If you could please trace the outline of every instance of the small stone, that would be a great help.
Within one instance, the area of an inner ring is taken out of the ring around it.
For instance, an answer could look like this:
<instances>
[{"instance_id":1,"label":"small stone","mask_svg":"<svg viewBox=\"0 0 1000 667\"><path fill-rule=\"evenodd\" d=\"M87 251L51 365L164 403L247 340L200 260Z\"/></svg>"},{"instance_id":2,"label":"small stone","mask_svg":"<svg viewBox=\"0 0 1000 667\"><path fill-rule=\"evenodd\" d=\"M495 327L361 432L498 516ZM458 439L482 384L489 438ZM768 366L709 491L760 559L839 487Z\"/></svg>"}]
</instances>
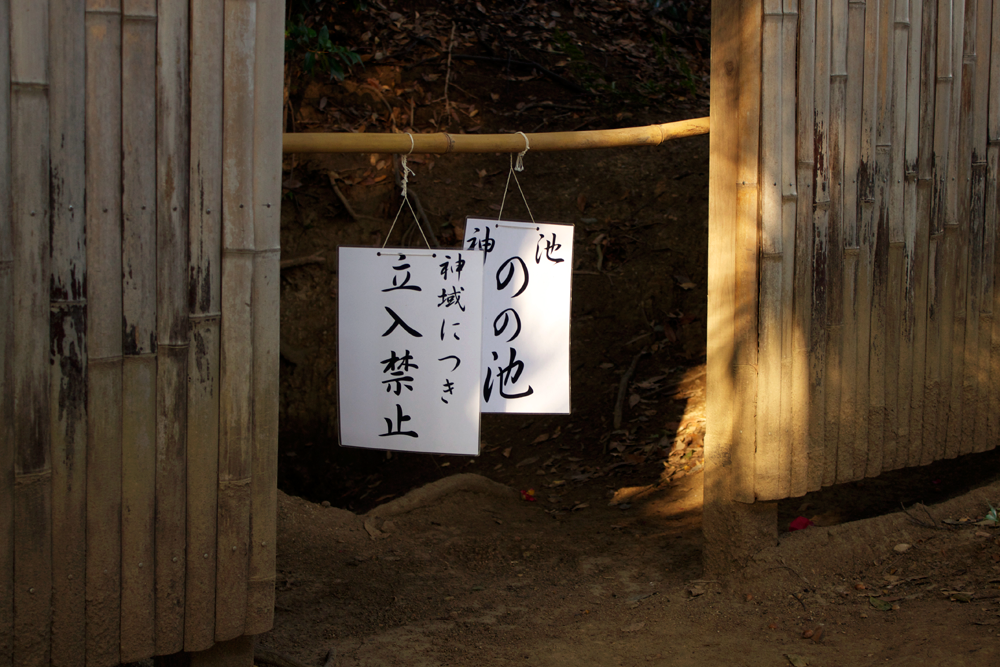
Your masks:
<instances>
[{"instance_id":1,"label":"small stone","mask_svg":"<svg viewBox=\"0 0 1000 667\"><path fill-rule=\"evenodd\" d=\"M814 635L814 633L813 629L807 629L802 633L802 637L806 639L812 638Z\"/></svg>"},{"instance_id":2,"label":"small stone","mask_svg":"<svg viewBox=\"0 0 1000 667\"><path fill-rule=\"evenodd\" d=\"M910 544L901 543L894 546L893 550L898 553L904 553L908 551L912 548Z\"/></svg>"}]
</instances>

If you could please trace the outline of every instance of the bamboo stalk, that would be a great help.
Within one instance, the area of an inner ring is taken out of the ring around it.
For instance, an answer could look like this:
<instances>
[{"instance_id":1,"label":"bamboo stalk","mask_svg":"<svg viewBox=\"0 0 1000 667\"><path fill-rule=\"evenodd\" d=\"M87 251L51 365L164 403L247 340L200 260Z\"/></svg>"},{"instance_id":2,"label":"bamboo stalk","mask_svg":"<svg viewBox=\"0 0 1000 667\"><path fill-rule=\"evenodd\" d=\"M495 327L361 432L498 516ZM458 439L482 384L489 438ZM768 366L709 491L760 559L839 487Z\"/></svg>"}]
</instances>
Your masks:
<instances>
[{"instance_id":1,"label":"bamboo stalk","mask_svg":"<svg viewBox=\"0 0 1000 667\"><path fill-rule=\"evenodd\" d=\"M430 153L434 154L457 153L513 153L523 151L525 147L524 138L519 134L477 135L452 135L445 133L413 134L412 152L409 135L403 134L348 133L285 133L283 137L283 153ZM543 152L569 150L583 150L627 146L655 146L669 140L709 133L709 119L705 117L642 127L570 132L526 133L531 151Z\"/></svg>"},{"instance_id":2,"label":"bamboo stalk","mask_svg":"<svg viewBox=\"0 0 1000 667\"><path fill-rule=\"evenodd\" d=\"M216 641L225 641L244 634L246 617L251 497L250 492L253 427L253 358L252 295L254 239L253 192L253 152L255 40L255 3L244 0L227 0L224 5L225 50L223 84L223 221L220 440L219 466L218 549L216 604Z\"/></svg>"},{"instance_id":3,"label":"bamboo stalk","mask_svg":"<svg viewBox=\"0 0 1000 667\"><path fill-rule=\"evenodd\" d=\"M185 652L206 651L215 641L215 597L217 562L216 552L219 445L220 344L222 219L222 142L223 4L210 0L194 0L191 4L190 39L190 81L191 95L189 235L189 283L190 335L188 366L190 378L187 393L187 549L185 611Z\"/></svg>"},{"instance_id":4,"label":"bamboo stalk","mask_svg":"<svg viewBox=\"0 0 1000 667\"><path fill-rule=\"evenodd\" d=\"M904 437L908 431L910 378L901 384L900 373L908 369L912 354L912 341L904 337L903 321L906 299L906 255L904 221L906 123L907 111L907 73L910 31L908 5L905 0L896 0L894 14L894 20L889 37L891 41L889 47L893 50L890 95L892 109L889 120L892 145L890 152L890 174L888 220L889 262L887 291L886 336L886 456L882 469L894 469L904 465L909 455L909 446Z\"/></svg>"},{"instance_id":5,"label":"bamboo stalk","mask_svg":"<svg viewBox=\"0 0 1000 667\"><path fill-rule=\"evenodd\" d=\"M758 385L754 490L756 498L766 500L786 497L788 489L789 452L782 450L781 430L782 268L783 222L782 218L781 81L781 26L783 18L778 4L778 13L768 13L769 8L773 10L774 0L765 0L762 30L762 56L761 89L763 94L760 113L761 170L760 177L761 218L760 251L761 255L758 330Z\"/></svg>"},{"instance_id":6,"label":"bamboo stalk","mask_svg":"<svg viewBox=\"0 0 1000 667\"><path fill-rule=\"evenodd\" d=\"M273 624L274 598L279 391L278 387L280 343L278 312L280 308L280 211L282 154L280 140L284 80L283 59L284 45L283 32L284 2L272 2L260 5L256 24L254 102L255 107L253 208L256 256L254 262L253 293L253 365L254 435L251 467L253 474L251 485L252 511L249 575L247 634L256 634L269 630Z\"/></svg>"},{"instance_id":7,"label":"bamboo stalk","mask_svg":"<svg viewBox=\"0 0 1000 667\"><path fill-rule=\"evenodd\" d=\"M734 427L737 416L736 399L735 329L736 311L736 231L738 223L737 196L737 156L739 135L740 17L739 3L712 4L711 36L714 47L711 57L710 114L717 131L709 135L710 154L716 157L709 164L708 306L707 315L705 475L706 539L716 539L712 532L724 530L711 518L717 508L724 512L731 497L730 479L736 477L729 461L734 441Z\"/></svg>"},{"instance_id":8,"label":"bamboo stalk","mask_svg":"<svg viewBox=\"0 0 1000 667\"><path fill-rule=\"evenodd\" d=\"M964 13L957 15L963 22L961 57L961 88L958 107L959 129L955 159L956 172L953 187L956 201L954 222L957 226L959 259L956 266L955 291L956 306L953 345L952 414L956 417L949 422L948 449L959 454L971 452L974 447L975 414L976 410L972 376L975 364L973 356L978 350L978 335L979 319L977 294L973 290L972 274L979 272L977 253L981 260L981 253L974 245L976 232L971 207L973 103L976 74L976 32L977 0L968 0L964 5Z\"/></svg>"},{"instance_id":9,"label":"bamboo stalk","mask_svg":"<svg viewBox=\"0 0 1000 667\"><path fill-rule=\"evenodd\" d=\"M810 328L810 384L813 389L810 418L810 463L808 489L813 490L826 483L826 421L825 417L826 395L830 388L826 375L828 346L827 307L829 268L828 262L829 242L829 132L831 7L830 0L819 0L816 4L815 52L813 100L813 118L810 124L799 131L811 134L814 144L813 160L814 166L812 241L812 256L808 265L812 267L812 306Z\"/></svg>"},{"instance_id":10,"label":"bamboo stalk","mask_svg":"<svg viewBox=\"0 0 1000 667\"><path fill-rule=\"evenodd\" d=\"M22 0L11 2L10 31L11 190L12 194L11 217L13 259L14 325L13 380L14 408L13 423L15 456L14 511L14 657L19 664L42 664L50 661L52 573L51 477L49 381L49 306L48 283L50 276L48 6Z\"/></svg>"},{"instance_id":11,"label":"bamboo stalk","mask_svg":"<svg viewBox=\"0 0 1000 667\"><path fill-rule=\"evenodd\" d=\"M94 664L120 664L121 491L122 437L122 284L121 219L121 17L117 9L96 1L89 1L86 16L86 178L88 387L87 391L88 442L102 444L87 449L86 570L87 630L86 659Z\"/></svg>"},{"instance_id":12,"label":"bamboo stalk","mask_svg":"<svg viewBox=\"0 0 1000 667\"><path fill-rule=\"evenodd\" d=\"M972 114L972 198L970 207L972 211L972 237L970 245L973 261L970 265L970 284L968 310L971 321L974 317L978 326L975 347L967 347L966 400L974 403L975 415L970 426L972 451L983 451L990 448L988 430L991 408L989 401L989 360L992 334L993 267L996 237L986 229L987 219L987 132L990 97L990 51L992 16L995 10L993 0L978 0L976 27L976 73Z\"/></svg>"},{"instance_id":13,"label":"bamboo stalk","mask_svg":"<svg viewBox=\"0 0 1000 667\"><path fill-rule=\"evenodd\" d=\"M997 302L1000 298L1000 290L996 289L1000 275L1000 254L993 249L992 261L984 267L986 272L992 272L993 291L989 304L991 311L988 319L991 333L990 344L985 361L988 365L989 380L988 393L988 442L997 444L1000 433L1000 357L1000 319ZM991 143L988 148L985 228L988 241L993 246L1000 240L1000 189L998 185L1000 169L1000 143ZM995 18L1000 13L994 8Z\"/></svg>"},{"instance_id":14,"label":"bamboo stalk","mask_svg":"<svg viewBox=\"0 0 1000 667\"><path fill-rule=\"evenodd\" d=\"M807 375L800 387L796 387L795 362L798 341L795 329L795 242L797 201L796 178L796 107L790 102L796 95L796 65L798 29L797 2L786 0L782 23L781 138L782 156L781 166L782 226L782 275L781 300L782 307L781 388L781 447L785 458L783 475L787 476L787 496L804 495L806 461L795 461L796 455L802 456L804 449L798 446L798 441L807 443L808 430L805 424L798 430L794 419L794 407L797 401L808 402ZM793 470L798 470L798 483L793 485Z\"/></svg>"},{"instance_id":15,"label":"bamboo stalk","mask_svg":"<svg viewBox=\"0 0 1000 667\"><path fill-rule=\"evenodd\" d=\"M920 138L921 93L925 90L922 86L923 76L921 54L921 43L924 35L923 0L912 0L908 46L906 58L906 101L903 166L904 182L903 217L904 259L903 309L901 326L904 344L900 353L898 434L900 445L898 462L901 467L919 465L921 429L914 430L913 410L915 402L922 405L923 357L923 332L916 331L916 324L924 302L917 300L923 296L919 291L923 287L922 264L924 256L918 240L920 224L919 216L927 213L918 206L918 161ZM921 382L919 391L915 389L917 376Z\"/></svg>"},{"instance_id":16,"label":"bamboo stalk","mask_svg":"<svg viewBox=\"0 0 1000 667\"><path fill-rule=\"evenodd\" d=\"M868 456L866 476L875 476L883 470L886 458L885 443L886 403L886 345L887 305L889 269L888 216L889 197L890 155L889 145L876 147L876 201L873 207L873 216L868 239L872 264L871 283L871 316L869 358L869 402Z\"/></svg>"},{"instance_id":17,"label":"bamboo stalk","mask_svg":"<svg viewBox=\"0 0 1000 667\"><path fill-rule=\"evenodd\" d=\"M951 32L945 27L951 25L951 4L940 0L937 6L937 25L941 27L937 32L933 158L933 181L930 235L929 271L934 272L929 281L929 304L925 406L946 406L950 391L950 338L948 334L953 321L943 312L952 298L945 293L948 262L944 239L944 229L947 211L948 147L952 120L951 105L951 91L953 84ZM944 457L947 422L947 406L943 409L925 410L925 436L922 463L928 463Z\"/></svg>"},{"instance_id":18,"label":"bamboo stalk","mask_svg":"<svg viewBox=\"0 0 1000 667\"><path fill-rule=\"evenodd\" d=\"M866 241L872 254L871 275L871 322L868 365L869 369L869 415L867 476L874 476L882 471L886 462L887 362L887 323L889 264L889 220L891 205L890 201L892 129L892 76L894 0L878 0L877 74L877 95L875 125L875 211L874 224Z\"/></svg>"},{"instance_id":19,"label":"bamboo stalk","mask_svg":"<svg viewBox=\"0 0 1000 667\"><path fill-rule=\"evenodd\" d=\"M189 327L187 307L188 287L189 124L188 111L189 24L187 3L164 3L159 6L156 28L157 69L156 124L157 221L156 230L156 321L158 349L156 412L155 619L156 654L167 655L180 652L184 647L184 634L186 539L186 484L187 374Z\"/></svg>"},{"instance_id":20,"label":"bamboo stalk","mask_svg":"<svg viewBox=\"0 0 1000 667\"><path fill-rule=\"evenodd\" d=\"M13 234L10 215L12 198L11 185L12 166L11 161L10 73L10 30L0 29L0 442L14 443L14 381L13 366L14 344ZM15 461L14 446L0 446L0 667L13 666L14 624L14 488L15 484L14 467ZM8 0L0 0L0 26L10 26L10 6Z\"/></svg>"},{"instance_id":21,"label":"bamboo stalk","mask_svg":"<svg viewBox=\"0 0 1000 667\"><path fill-rule=\"evenodd\" d=\"M826 307L827 341L825 377L827 381L826 400L824 408L825 428L825 461L823 483L827 485L836 483L839 458L840 420L842 405L843 379L842 366L844 329L843 324L844 292L844 235L843 228L845 143L846 139L846 106L848 21L848 3L844 0L833 0L831 4L830 27L831 32L830 53L829 132L828 148L830 201L828 218L827 293Z\"/></svg>"},{"instance_id":22,"label":"bamboo stalk","mask_svg":"<svg viewBox=\"0 0 1000 667\"><path fill-rule=\"evenodd\" d=\"M947 423L943 436L945 443L945 458L956 457L960 451L963 407L961 403L963 379L965 324L965 292L967 284L968 255L967 248L967 226L963 229L960 218L961 201L959 181L965 181L968 165L962 165L961 149L963 144L963 97L967 94L963 76L963 65L966 0L955 0L952 6L952 68L953 80L950 103L953 125L959 130L951 132L948 148L948 177L946 193L945 252L949 274L944 281L946 303L944 328L945 334L942 338L943 361L942 383L946 390L948 408Z\"/></svg>"},{"instance_id":23,"label":"bamboo stalk","mask_svg":"<svg viewBox=\"0 0 1000 667\"><path fill-rule=\"evenodd\" d=\"M913 363L913 381L911 398L910 453L910 465L919 465L922 461L927 428L924 415L924 401L927 390L926 373L928 353L927 340L929 323L928 316L928 282L933 166L932 162L934 134L934 83L936 75L935 51L932 47L936 38L937 18L935 0L922 0L920 14L918 118L915 124L918 129L914 165L917 178L916 190L915 241L912 263L914 352ZM912 142L908 120L908 152Z\"/></svg>"},{"instance_id":24,"label":"bamboo stalk","mask_svg":"<svg viewBox=\"0 0 1000 667\"><path fill-rule=\"evenodd\" d=\"M797 96L798 100L796 120L796 190L798 194L798 204L796 208L794 255L794 321L793 392L796 399L792 407L793 430L796 435L792 456L791 487L793 495L800 495L814 488L821 478L812 472L817 469L813 454L813 417L817 403L813 393L810 347L811 340L812 282L811 262L813 250L812 217L813 185L813 138L810 130L813 126L813 111L815 64L815 3L802 3L799 19Z\"/></svg>"},{"instance_id":25,"label":"bamboo stalk","mask_svg":"<svg viewBox=\"0 0 1000 667\"><path fill-rule=\"evenodd\" d=\"M1000 169L1000 95L990 94L987 116L987 189L986 193L987 209L985 225L988 242L992 239L992 262L985 265L985 272L993 271L991 310L991 343L989 351L989 400L988 429L990 442L996 443L1000 437L1000 315L1000 289L995 288L1000 280L1000 254L995 249L995 243L1000 242L1000 191L998 187L998 173ZM992 17L990 55L990 90L1000 90L1000 9L994 1Z\"/></svg>"},{"instance_id":26,"label":"bamboo stalk","mask_svg":"<svg viewBox=\"0 0 1000 667\"><path fill-rule=\"evenodd\" d=\"M123 352L122 546L122 616L121 639L122 662L133 662L155 653L155 559L156 385L156 124L156 6L152 0L131 0L123 3L122 32L122 175L123 236L122 240Z\"/></svg>"},{"instance_id":27,"label":"bamboo stalk","mask_svg":"<svg viewBox=\"0 0 1000 667\"><path fill-rule=\"evenodd\" d=\"M758 304L759 204L758 168L760 141L760 84L761 50L760 37L762 14L760 0L746 0L741 7L741 20L739 86L739 125L737 171L736 288L736 314L734 326L734 364L748 369L742 376L743 387L749 392L736 394L737 412L731 456L734 475L731 485L732 499L742 502L752 502L754 498L757 382L756 375L758 340Z\"/></svg>"},{"instance_id":28,"label":"bamboo stalk","mask_svg":"<svg viewBox=\"0 0 1000 667\"><path fill-rule=\"evenodd\" d=\"M84 664L86 653L86 606L85 602L86 544L86 477L87 431L86 390L87 381L85 276L86 264L84 202L85 172L85 40L84 9L81 3L55 0L50 3L50 187L52 211L51 236L51 366L50 399L53 467L53 534L57 548L53 549L52 645L51 664L63 666Z\"/></svg>"},{"instance_id":29,"label":"bamboo stalk","mask_svg":"<svg viewBox=\"0 0 1000 667\"><path fill-rule=\"evenodd\" d=\"M841 402L837 470L837 482L841 483L858 479L859 457L863 458L864 450L859 447L858 372L857 306L860 250L858 232L860 207L859 171L861 167L861 141L864 59L865 15L866 7L864 2L852 2L848 5L848 24L845 71L847 75L844 102L845 123L842 209L844 254L843 267L841 382Z\"/></svg>"}]
</instances>

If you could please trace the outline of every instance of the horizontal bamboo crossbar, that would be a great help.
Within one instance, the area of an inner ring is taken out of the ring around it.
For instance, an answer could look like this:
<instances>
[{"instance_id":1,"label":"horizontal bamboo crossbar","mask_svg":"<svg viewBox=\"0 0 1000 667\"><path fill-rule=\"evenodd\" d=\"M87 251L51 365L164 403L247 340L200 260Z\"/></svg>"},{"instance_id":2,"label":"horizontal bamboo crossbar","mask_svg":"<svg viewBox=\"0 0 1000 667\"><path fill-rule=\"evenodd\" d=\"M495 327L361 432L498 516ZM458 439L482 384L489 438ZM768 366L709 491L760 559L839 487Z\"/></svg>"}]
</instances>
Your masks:
<instances>
[{"instance_id":1,"label":"horizontal bamboo crossbar","mask_svg":"<svg viewBox=\"0 0 1000 667\"><path fill-rule=\"evenodd\" d=\"M426 153L434 154L455 153L514 153L525 150L525 137L518 133L511 134L457 135L445 133L424 134L384 133L292 133L283 135L283 153ZM709 133L709 117L638 127L603 130L525 134L531 151L559 151L632 146L655 146L668 140Z\"/></svg>"}]
</instances>

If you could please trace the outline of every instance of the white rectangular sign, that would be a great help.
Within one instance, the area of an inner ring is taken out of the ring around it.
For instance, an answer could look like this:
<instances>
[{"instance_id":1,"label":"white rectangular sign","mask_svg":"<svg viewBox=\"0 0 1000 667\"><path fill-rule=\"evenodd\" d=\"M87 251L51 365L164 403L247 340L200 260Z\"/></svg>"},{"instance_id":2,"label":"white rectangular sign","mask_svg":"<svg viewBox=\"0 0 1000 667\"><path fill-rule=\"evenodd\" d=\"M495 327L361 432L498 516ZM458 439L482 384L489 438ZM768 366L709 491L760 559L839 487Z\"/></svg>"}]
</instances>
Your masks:
<instances>
[{"instance_id":1,"label":"white rectangular sign","mask_svg":"<svg viewBox=\"0 0 1000 667\"><path fill-rule=\"evenodd\" d=\"M515 222L469 218L466 222L464 249L468 251L481 250L485 253L483 318L482 323L483 341L481 381L481 410L487 413L570 413L570 319L574 226L562 224Z\"/></svg>"},{"instance_id":2,"label":"white rectangular sign","mask_svg":"<svg viewBox=\"0 0 1000 667\"><path fill-rule=\"evenodd\" d=\"M339 389L341 445L400 451L478 455L479 451L479 380L481 345L483 254L456 249L419 250L409 249L340 248L339 255Z\"/></svg>"}]
</instances>

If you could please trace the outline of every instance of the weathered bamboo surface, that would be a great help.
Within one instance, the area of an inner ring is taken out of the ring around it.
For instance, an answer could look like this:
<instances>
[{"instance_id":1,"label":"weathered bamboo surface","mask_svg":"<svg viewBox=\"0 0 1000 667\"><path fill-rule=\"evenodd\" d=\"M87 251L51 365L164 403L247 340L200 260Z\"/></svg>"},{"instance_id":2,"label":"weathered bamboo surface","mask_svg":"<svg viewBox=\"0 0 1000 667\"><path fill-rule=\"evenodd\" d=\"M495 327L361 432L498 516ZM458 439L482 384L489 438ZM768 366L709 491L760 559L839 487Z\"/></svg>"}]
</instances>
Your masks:
<instances>
[{"instance_id":1,"label":"weathered bamboo surface","mask_svg":"<svg viewBox=\"0 0 1000 667\"><path fill-rule=\"evenodd\" d=\"M711 392L712 397L728 396L726 409L709 404L708 411L728 420L716 432L728 434L734 489L753 489L748 500L774 500L896 469L996 447L1000 431L1000 323L994 315L1000 299L998 168L1000 141L1000 8L996 0L732 0L740 11L719 14L739 23L741 68L733 95L738 101L739 135L712 153L713 175L735 180L729 189L714 185L715 211L734 209L737 222L710 219L710 246L715 233L730 238L732 283L711 282L725 311L714 319L734 322L733 342L726 354L728 392ZM721 364L710 345L709 366ZM793 21L798 39L786 42Z\"/></svg>"},{"instance_id":2,"label":"weathered bamboo surface","mask_svg":"<svg viewBox=\"0 0 1000 667\"><path fill-rule=\"evenodd\" d=\"M0 0L0 666L106 667L162 655L209 649L218 638L267 631L273 619L278 393L278 281L284 2L261 3L262 22L256 22L254 0L196 0L174 3L143 0Z\"/></svg>"}]
</instances>

